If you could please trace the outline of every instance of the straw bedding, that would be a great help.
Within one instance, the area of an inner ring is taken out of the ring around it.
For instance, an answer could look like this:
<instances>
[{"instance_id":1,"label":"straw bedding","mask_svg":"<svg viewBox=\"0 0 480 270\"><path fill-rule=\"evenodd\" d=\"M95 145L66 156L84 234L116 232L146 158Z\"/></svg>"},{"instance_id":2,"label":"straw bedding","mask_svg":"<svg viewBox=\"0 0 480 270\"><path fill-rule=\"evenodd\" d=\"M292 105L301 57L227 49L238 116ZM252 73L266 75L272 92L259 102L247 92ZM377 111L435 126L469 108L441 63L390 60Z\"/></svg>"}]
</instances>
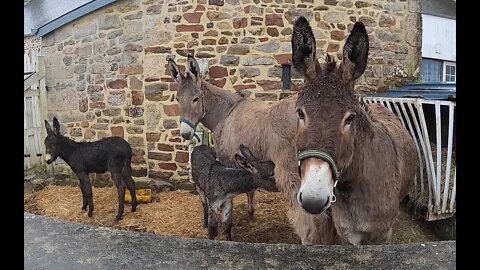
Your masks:
<instances>
[{"instance_id":1,"label":"straw bedding","mask_svg":"<svg viewBox=\"0 0 480 270\"><path fill-rule=\"evenodd\" d=\"M24 199L25 211L72 222L154 233L158 235L170 235L188 238L208 238L207 230L203 228L203 213L201 203L198 196L186 191L163 192L155 195L152 203L139 205L135 213L130 212L130 205L126 204L123 220L116 222L114 220L118 206L116 189L112 187L93 189L95 208L93 218L88 218L85 211L81 211L82 201L81 191L78 187L50 185L43 189L32 194L25 194ZM243 242L280 243L300 244L301 243L287 220L283 197L280 193L256 192L255 197L255 221L250 224L247 220L247 202L245 193L234 198L234 204L232 236L234 241ZM430 232L419 223L421 216L415 219L403 211L394 229L392 243L394 244L437 240ZM219 235L218 240L225 240L219 223Z\"/></svg>"}]
</instances>

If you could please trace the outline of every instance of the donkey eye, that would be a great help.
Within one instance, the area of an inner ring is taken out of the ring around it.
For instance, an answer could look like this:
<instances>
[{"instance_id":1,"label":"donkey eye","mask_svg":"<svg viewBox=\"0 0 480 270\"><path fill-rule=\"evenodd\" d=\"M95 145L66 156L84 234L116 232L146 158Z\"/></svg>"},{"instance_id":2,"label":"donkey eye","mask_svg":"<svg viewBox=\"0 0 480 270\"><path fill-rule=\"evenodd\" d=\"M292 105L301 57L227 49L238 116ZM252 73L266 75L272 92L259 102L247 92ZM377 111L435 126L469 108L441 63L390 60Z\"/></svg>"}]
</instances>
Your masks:
<instances>
[{"instance_id":1,"label":"donkey eye","mask_svg":"<svg viewBox=\"0 0 480 270\"><path fill-rule=\"evenodd\" d=\"M305 116L302 110L301 109L297 109L297 111L299 118L303 120L305 117Z\"/></svg>"},{"instance_id":2,"label":"donkey eye","mask_svg":"<svg viewBox=\"0 0 480 270\"><path fill-rule=\"evenodd\" d=\"M196 103L197 102L199 98L197 97L193 99L192 103Z\"/></svg>"},{"instance_id":3,"label":"donkey eye","mask_svg":"<svg viewBox=\"0 0 480 270\"><path fill-rule=\"evenodd\" d=\"M355 116L355 114L353 113L351 114L347 117L345 121L345 125L350 125L352 122Z\"/></svg>"}]
</instances>

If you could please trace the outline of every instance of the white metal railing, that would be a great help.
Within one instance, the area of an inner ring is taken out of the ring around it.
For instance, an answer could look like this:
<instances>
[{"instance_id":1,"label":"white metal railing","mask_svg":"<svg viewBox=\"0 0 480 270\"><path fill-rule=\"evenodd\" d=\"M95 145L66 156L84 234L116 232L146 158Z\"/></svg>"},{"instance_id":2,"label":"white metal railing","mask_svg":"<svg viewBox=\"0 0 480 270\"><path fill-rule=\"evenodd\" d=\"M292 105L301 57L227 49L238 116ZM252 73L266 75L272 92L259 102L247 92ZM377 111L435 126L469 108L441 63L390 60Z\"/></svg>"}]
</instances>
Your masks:
<instances>
[{"instance_id":1,"label":"white metal railing","mask_svg":"<svg viewBox=\"0 0 480 270\"><path fill-rule=\"evenodd\" d=\"M455 112L456 102L452 101L438 100L427 100L419 98L403 98L360 96L359 100L366 104L375 103L380 103L396 114L400 119L404 127L408 129L414 140L420 162L419 172L414 181L414 187L412 198L419 204L425 204L428 208L426 220L434 220L446 218L453 216L456 211L455 198L456 200L456 181L455 138Z\"/></svg>"}]
</instances>

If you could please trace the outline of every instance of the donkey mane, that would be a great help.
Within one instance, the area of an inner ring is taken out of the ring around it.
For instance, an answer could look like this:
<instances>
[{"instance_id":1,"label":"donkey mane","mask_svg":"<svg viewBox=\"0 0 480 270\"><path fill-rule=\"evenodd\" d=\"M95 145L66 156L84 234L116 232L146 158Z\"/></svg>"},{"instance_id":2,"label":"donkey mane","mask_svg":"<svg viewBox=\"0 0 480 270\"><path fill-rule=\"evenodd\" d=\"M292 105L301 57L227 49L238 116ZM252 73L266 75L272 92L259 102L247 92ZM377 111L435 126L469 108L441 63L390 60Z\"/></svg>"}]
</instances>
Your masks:
<instances>
[{"instance_id":1,"label":"donkey mane","mask_svg":"<svg viewBox=\"0 0 480 270\"><path fill-rule=\"evenodd\" d=\"M325 72L329 73L335 70L337 66L335 59L328 54L326 56Z\"/></svg>"},{"instance_id":2,"label":"donkey mane","mask_svg":"<svg viewBox=\"0 0 480 270\"><path fill-rule=\"evenodd\" d=\"M232 92L228 91L227 95L224 89L221 88L206 81L202 79L202 81L201 90L205 93L206 89L207 90L215 97L220 97L222 98L217 100L222 101L223 101L225 96L229 102L228 101L229 106L237 102L241 99L244 98L240 93L236 92Z\"/></svg>"}]
</instances>

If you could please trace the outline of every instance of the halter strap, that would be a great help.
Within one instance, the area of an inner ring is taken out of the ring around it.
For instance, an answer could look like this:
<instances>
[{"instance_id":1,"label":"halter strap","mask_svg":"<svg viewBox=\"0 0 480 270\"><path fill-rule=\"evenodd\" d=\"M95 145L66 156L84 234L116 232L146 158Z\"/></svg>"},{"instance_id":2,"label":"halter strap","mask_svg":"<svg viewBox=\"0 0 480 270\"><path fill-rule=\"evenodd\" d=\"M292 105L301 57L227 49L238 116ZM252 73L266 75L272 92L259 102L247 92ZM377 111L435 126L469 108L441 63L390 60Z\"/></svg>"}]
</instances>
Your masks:
<instances>
[{"instance_id":1,"label":"halter strap","mask_svg":"<svg viewBox=\"0 0 480 270\"><path fill-rule=\"evenodd\" d=\"M334 160L331 155L326 152L325 150L319 149L315 149L309 148L311 149L306 149L299 152L298 157L298 171L300 176L301 174L300 167L302 161L308 158L315 158L323 160L327 162L330 166L333 172L333 176L335 181L334 185L334 189L335 188L338 182L338 180L341 174L341 171L339 171Z\"/></svg>"},{"instance_id":2,"label":"halter strap","mask_svg":"<svg viewBox=\"0 0 480 270\"><path fill-rule=\"evenodd\" d=\"M197 124L194 124L185 118L181 117L180 118L180 123L182 123L182 122L186 124L192 128L194 131L196 128Z\"/></svg>"},{"instance_id":3,"label":"halter strap","mask_svg":"<svg viewBox=\"0 0 480 270\"><path fill-rule=\"evenodd\" d=\"M182 123L182 122L186 124L191 127L194 131L194 137L197 138L198 142L200 142L201 141L199 137L195 132L196 128L198 124L194 124L188 120L182 117L180 117L180 123Z\"/></svg>"}]
</instances>

